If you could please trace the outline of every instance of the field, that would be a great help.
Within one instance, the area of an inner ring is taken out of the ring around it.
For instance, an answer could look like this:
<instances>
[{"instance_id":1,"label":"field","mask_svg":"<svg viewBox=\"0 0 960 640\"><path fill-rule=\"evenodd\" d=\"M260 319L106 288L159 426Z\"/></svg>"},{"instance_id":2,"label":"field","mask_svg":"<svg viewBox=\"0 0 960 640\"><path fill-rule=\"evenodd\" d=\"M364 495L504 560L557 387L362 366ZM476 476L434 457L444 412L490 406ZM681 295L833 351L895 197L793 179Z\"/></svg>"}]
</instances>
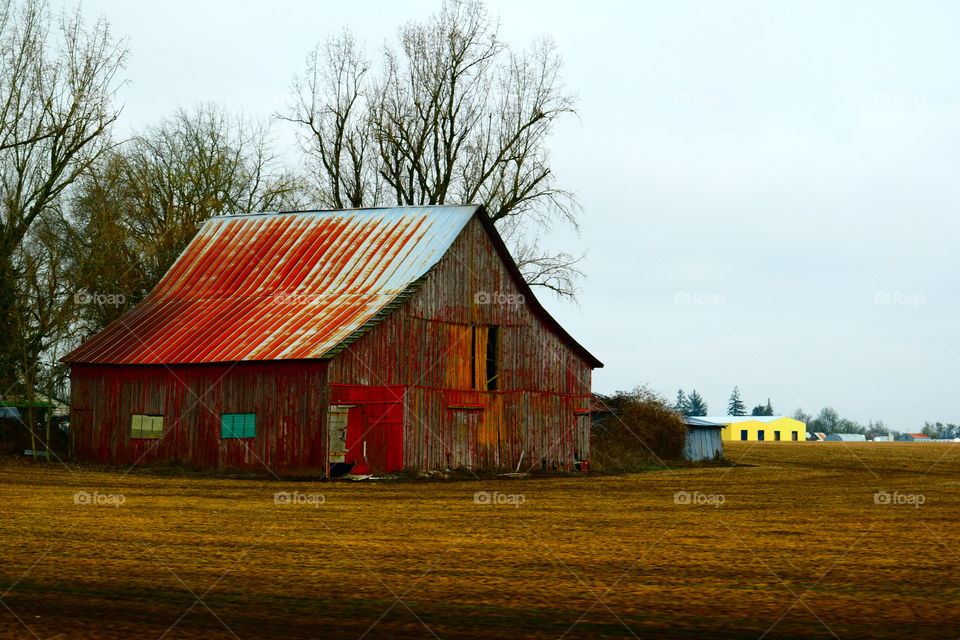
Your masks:
<instances>
[{"instance_id":1,"label":"field","mask_svg":"<svg viewBox=\"0 0 960 640\"><path fill-rule=\"evenodd\" d=\"M660 470L625 476L390 483L304 482L135 473L7 461L0 463L0 638L665 638L958 638L960 628L960 445L942 443L731 443L726 451L736 466Z\"/></svg>"}]
</instances>

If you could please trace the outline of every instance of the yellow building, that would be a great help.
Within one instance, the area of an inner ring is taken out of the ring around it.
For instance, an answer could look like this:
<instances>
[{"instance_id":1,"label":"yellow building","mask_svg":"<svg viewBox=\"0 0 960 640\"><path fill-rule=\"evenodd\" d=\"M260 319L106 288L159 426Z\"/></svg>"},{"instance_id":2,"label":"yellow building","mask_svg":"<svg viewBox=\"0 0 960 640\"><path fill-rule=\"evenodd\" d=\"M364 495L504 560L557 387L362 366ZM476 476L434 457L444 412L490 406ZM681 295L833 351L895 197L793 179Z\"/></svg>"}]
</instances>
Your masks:
<instances>
[{"instance_id":1,"label":"yellow building","mask_svg":"<svg viewBox=\"0 0 960 640\"><path fill-rule=\"evenodd\" d=\"M725 441L806 441L806 423L784 416L706 416L695 418L703 423L722 425L721 438Z\"/></svg>"}]
</instances>

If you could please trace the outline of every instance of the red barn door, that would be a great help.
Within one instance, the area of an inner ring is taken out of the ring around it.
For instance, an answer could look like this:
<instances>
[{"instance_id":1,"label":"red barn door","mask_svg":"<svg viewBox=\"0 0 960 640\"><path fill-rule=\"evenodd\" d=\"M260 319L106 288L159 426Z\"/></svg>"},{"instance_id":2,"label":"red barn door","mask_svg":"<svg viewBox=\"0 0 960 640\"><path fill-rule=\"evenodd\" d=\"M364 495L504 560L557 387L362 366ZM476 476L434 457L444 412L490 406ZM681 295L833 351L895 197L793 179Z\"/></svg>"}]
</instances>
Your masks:
<instances>
[{"instance_id":1,"label":"red barn door","mask_svg":"<svg viewBox=\"0 0 960 640\"><path fill-rule=\"evenodd\" d=\"M345 462L354 462L353 474L385 473L402 469L402 422L396 420L394 407L383 404L362 404L350 408L347 421Z\"/></svg>"}]
</instances>

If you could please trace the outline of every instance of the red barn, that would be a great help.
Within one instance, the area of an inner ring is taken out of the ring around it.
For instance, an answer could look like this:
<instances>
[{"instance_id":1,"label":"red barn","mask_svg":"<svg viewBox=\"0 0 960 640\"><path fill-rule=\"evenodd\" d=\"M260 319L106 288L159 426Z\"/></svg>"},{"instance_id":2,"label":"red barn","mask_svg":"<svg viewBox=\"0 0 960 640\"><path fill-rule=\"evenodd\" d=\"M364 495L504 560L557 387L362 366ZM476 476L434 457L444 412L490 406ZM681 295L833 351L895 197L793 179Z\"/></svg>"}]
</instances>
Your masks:
<instances>
[{"instance_id":1,"label":"red barn","mask_svg":"<svg viewBox=\"0 0 960 640\"><path fill-rule=\"evenodd\" d=\"M547 467L568 469L589 456L589 415L592 369L603 365L573 338L538 304L482 206L434 206L225 216L209 219L151 293L139 304L62 359L71 365L73 446L78 458L125 465L175 462L211 469L270 470L279 474L311 474L385 472L406 469Z\"/></svg>"}]
</instances>

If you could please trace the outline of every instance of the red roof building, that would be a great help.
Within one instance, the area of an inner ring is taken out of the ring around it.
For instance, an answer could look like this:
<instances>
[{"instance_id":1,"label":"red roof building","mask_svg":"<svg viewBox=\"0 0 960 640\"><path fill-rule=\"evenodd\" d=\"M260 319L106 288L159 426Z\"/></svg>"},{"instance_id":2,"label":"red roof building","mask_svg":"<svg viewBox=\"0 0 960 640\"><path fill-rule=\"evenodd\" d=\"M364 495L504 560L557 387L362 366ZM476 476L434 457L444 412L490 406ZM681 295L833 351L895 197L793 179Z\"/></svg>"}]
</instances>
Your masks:
<instances>
[{"instance_id":1,"label":"red roof building","mask_svg":"<svg viewBox=\"0 0 960 640\"><path fill-rule=\"evenodd\" d=\"M209 219L151 293L132 309L62 359L71 364L73 448L80 458L127 465L175 461L201 468L267 470L279 474L379 473L409 468L494 468L532 465L567 468L589 456L589 415L592 369L603 365L572 338L538 303L481 206L436 206L227 216Z\"/></svg>"}]
</instances>

